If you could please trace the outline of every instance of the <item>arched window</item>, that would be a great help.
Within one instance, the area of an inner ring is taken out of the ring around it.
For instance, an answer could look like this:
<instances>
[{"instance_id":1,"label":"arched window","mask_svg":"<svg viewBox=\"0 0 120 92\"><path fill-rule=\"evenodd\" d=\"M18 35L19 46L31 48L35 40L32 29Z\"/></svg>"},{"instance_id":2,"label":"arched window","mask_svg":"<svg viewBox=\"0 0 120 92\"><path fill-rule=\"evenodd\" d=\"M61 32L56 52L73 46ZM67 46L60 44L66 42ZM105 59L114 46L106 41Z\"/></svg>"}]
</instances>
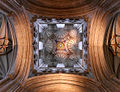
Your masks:
<instances>
[{"instance_id":1,"label":"arched window","mask_svg":"<svg viewBox=\"0 0 120 92\"><path fill-rule=\"evenodd\" d=\"M109 35L109 47L113 54L114 58L113 69L117 77L120 78L120 13L118 13L112 18L111 23L109 27L110 31L109 32L110 37Z\"/></svg>"},{"instance_id":2,"label":"arched window","mask_svg":"<svg viewBox=\"0 0 120 92\"><path fill-rule=\"evenodd\" d=\"M10 38L10 31L9 33L10 28L8 20L6 16L1 13L0 14L0 23L1 21L0 26L0 55L3 55L9 53L11 50L12 52L12 40Z\"/></svg>"},{"instance_id":3,"label":"arched window","mask_svg":"<svg viewBox=\"0 0 120 92\"><path fill-rule=\"evenodd\" d=\"M11 71L13 67L15 61L16 53L15 55L16 51L16 42L17 44L14 30L14 28L11 22L7 16L2 13L0 13L0 79L3 79L8 73L8 76Z\"/></svg>"}]
</instances>

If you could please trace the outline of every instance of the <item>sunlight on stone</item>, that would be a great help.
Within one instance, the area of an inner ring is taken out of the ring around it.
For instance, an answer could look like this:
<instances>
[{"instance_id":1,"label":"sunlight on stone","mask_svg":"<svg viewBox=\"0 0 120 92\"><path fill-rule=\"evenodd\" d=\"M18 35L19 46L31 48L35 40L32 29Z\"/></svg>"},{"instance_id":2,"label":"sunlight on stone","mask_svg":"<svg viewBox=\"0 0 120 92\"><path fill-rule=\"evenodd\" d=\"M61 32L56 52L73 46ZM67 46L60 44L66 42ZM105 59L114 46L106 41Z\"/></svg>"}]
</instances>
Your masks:
<instances>
[{"instance_id":1,"label":"sunlight on stone","mask_svg":"<svg viewBox=\"0 0 120 92\"><path fill-rule=\"evenodd\" d=\"M42 50L43 48L43 44L40 40L39 45L39 50Z\"/></svg>"},{"instance_id":2,"label":"sunlight on stone","mask_svg":"<svg viewBox=\"0 0 120 92\"><path fill-rule=\"evenodd\" d=\"M56 24L57 28L64 28L65 24Z\"/></svg>"},{"instance_id":3,"label":"sunlight on stone","mask_svg":"<svg viewBox=\"0 0 120 92\"><path fill-rule=\"evenodd\" d=\"M60 63L56 65L58 66L56 67L65 67L65 65L61 63L60 65Z\"/></svg>"},{"instance_id":4,"label":"sunlight on stone","mask_svg":"<svg viewBox=\"0 0 120 92\"><path fill-rule=\"evenodd\" d=\"M81 49L82 51L82 42L83 41L79 42L78 46L80 51Z\"/></svg>"}]
</instances>

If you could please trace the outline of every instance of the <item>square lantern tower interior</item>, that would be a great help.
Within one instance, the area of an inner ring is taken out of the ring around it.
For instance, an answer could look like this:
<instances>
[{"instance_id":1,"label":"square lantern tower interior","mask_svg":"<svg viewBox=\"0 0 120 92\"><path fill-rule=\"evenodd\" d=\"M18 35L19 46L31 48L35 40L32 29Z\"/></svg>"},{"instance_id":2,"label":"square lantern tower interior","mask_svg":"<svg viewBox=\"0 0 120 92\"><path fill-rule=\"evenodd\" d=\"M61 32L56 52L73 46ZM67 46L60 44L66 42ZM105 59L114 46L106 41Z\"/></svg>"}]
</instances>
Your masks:
<instances>
[{"instance_id":1,"label":"square lantern tower interior","mask_svg":"<svg viewBox=\"0 0 120 92\"><path fill-rule=\"evenodd\" d=\"M67 19L61 20L54 19L48 20L37 19L36 23L35 21L34 24L34 46L34 68L37 72L38 73L43 73L47 72L54 73L62 72L67 73L77 73L75 72L84 73L87 69L88 71L87 58L87 46L86 27L87 25L84 19L74 20Z\"/></svg>"}]
</instances>

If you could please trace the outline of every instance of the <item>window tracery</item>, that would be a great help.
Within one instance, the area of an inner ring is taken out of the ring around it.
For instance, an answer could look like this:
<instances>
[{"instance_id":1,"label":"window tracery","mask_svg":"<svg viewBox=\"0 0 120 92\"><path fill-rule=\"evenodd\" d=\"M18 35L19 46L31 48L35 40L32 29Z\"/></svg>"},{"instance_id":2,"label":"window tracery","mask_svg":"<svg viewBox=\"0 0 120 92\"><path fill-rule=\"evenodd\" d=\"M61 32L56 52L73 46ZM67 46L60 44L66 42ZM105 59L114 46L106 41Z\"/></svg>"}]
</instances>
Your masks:
<instances>
[{"instance_id":1,"label":"window tracery","mask_svg":"<svg viewBox=\"0 0 120 92\"><path fill-rule=\"evenodd\" d=\"M12 49L12 42L10 38L9 40L9 31L8 33L9 28L8 24L7 17L1 13L0 14L0 22L1 20L0 27L0 55L3 55L10 52Z\"/></svg>"},{"instance_id":2,"label":"window tracery","mask_svg":"<svg viewBox=\"0 0 120 92\"><path fill-rule=\"evenodd\" d=\"M114 59L113 62L114 60L113 65L113 70L116 76L116 77L120 78L120 72L119 74L120 68L120 13L117 13L113 18L111 23L110 30L109 45L110 51L112 51L114 58Z\"/></svg>"},{"instance_id":3,"label":"window tracery","mask_svg":"<svg viewBox=\"0 0 120 92\"><path fill-rule=\"evenodd\" d=\"M0 12L0 79L5 78L3 77L8 76L6 75L10 73L9 72L13 67L15 60L12 59L15 59L16 55L13 53L17 52L15 51L16 49L16 45L17 41L16 43L15 33L13 32L14 30L14 28L11 21L10 20L6 15Z\"/></svg>"}]
</instances>

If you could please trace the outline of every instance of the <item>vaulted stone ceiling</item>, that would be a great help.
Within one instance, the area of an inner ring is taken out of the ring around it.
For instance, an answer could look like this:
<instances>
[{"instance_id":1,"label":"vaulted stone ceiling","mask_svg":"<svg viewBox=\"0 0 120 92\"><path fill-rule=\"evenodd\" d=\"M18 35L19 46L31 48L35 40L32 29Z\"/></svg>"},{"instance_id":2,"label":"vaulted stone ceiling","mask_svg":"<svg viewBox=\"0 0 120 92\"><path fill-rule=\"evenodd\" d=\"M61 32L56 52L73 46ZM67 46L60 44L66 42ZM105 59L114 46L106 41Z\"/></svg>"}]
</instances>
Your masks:
<instances>
[{"instance_id":1,"label":"vaulted stone ceiling","mask_svg":"<svg viewBox=\"0 0 120 92\"><path fill-rule=\"evenodd\" d=\"M27 10L33 13L41 15L41 16L58 17L62 18L63 17L77 17L82 16L86 14L87 14L93 10L97 9L95 8L97 7L101 4L103 0L17 0L19 4L24 6L26 9Z\"/></svg>"},{"instance_id":2,"label":"vaulted stone ceiling","mask_svg":"<svg viewBox=\"0 0 120 92\"><path fill-rule=\"evenodd\" d=\"M109 28L111 21L114 17L114 15L118 12L120 12L120 0L1 0L0 3L0 8L4 14L5 13L9 18L12 18L12 22L15 28L15 32L17 41L17 49L16 56L17 57L12 60L15 61L14 67L11 67L11 69L7 75L5 76L3 80L0 80L0 91L3 92L7 92L5 91L12 92L59 92L61 91L66 92L71 92L69 91L76 92L120 92L120 80L117 78L112 65L114 61L114 57L113 53L109 50L108 40L109 32ZM89 53L92 70L94 77L94 79L87 78L87 77L69 74L53 74L31 77L33 78L28 78L33 53L32 46L32 36L30 26L30 21L28 17L28 11L30 14L34 14L38 16L44 16L48 18L50 17L55 18L76 18L91 15L93 16L88 17L88 22L87 20L88 25L87 27L89 38Z\"/></svg>"}]
</instances>

